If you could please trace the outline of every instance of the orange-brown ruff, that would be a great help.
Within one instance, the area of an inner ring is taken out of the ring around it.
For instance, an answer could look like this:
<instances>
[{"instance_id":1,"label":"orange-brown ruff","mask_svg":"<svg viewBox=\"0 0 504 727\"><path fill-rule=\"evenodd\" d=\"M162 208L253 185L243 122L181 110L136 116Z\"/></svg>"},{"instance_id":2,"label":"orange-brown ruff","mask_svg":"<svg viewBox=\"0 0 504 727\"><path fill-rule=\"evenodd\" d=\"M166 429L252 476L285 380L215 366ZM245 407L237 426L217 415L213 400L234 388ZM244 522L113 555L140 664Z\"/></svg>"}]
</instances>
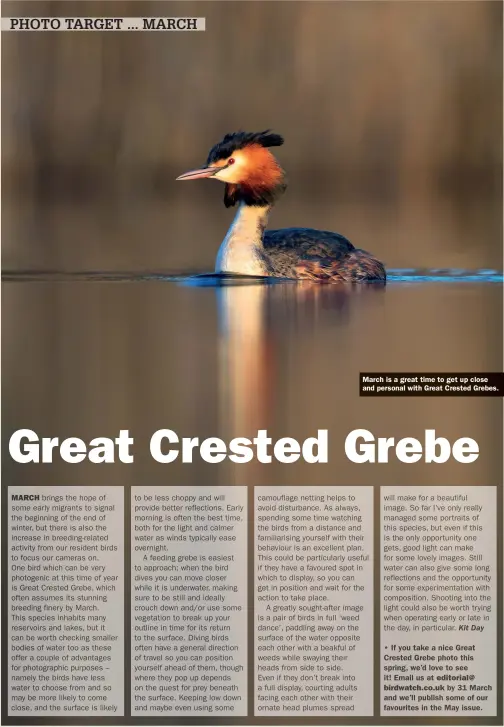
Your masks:
<instances>
[{"instance_id":1,"label":"orange-brown ruff","mask_svg":"<svg viewBox=\"0 0 504 727\"><path fill-rule=\"evenodd\" d=\"M276 201L286 188L284 171L269 149L283 144L283 137L268 131L256 133L239 132L227 135L211 149L205 166L179 176L179 180L213 178L225 183L224 204L228 207L238 205L238 212L217 254L216 271L248 275L257 275L310 280L318 282L348 282L352 283L385 282L386 274L383 264L366 251L356 248L344 237L338 233L304 228L290 228L266 231L269 212Z\"/></svg>"}]
</instances>

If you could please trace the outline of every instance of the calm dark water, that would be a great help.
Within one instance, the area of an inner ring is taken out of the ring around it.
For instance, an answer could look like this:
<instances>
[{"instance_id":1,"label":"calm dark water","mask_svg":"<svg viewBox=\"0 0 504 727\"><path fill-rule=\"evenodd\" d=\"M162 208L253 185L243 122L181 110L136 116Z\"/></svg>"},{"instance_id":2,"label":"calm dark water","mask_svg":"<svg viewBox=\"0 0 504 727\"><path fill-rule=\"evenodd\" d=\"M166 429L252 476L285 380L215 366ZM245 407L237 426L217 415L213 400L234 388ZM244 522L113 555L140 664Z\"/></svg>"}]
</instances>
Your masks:
<instances>
[{"instance_id":1,"label":"calm dark water","mask_svg":"<svg viewBox=\"0 0 504 727\"><path fill-rule=\"evenodd\" d=\"M497 484L502 478L502 400L489 398L358 398L358 371L502 371L502 276L491 270L476 273L404 270L393 273L388 286L351 288L281 283L265 286L251 280L217 286L212 278L171 278L163 274L4 274L2 298L4 482L20 484L138 484ZM267 429L272 437L292 436L300 440L329 429L329 464L208 464L196 458L195 464L157 464L149 454L149 437L159 428L173 429L182 437L253 437L258 429ZM378 436L421 437L427 427L452 440L464 435L479 441L481 453L475 464L351 464L344 455L344 438L354 428L366 428ZM135 439L133 464L75 464L15 465L6 452L9 435L18 428L33 428L40 436L113 437L126 428Z\"/></svg>"},{"instance_id":2,"label":"calm dark water","mask_svg":"<svg viewBox=\"0 0 504 727\"><path fill-rule=\"evenodd\" d=\"M223 206L220 185L204 184L189 187L170 181L159 194L115 196L70 203L61 196L51 201L28 195L7 200L2 206L2 325L4 482L40 484L249 484L496 484L502 477L502 400L487 398L358 398L359 371L502 371L502 193L477 193L461 199L435 194L433 190L389 200L364 195L346 196L327 183L324 194L313 194L300 176L272 215L271 227L302 225L338 230L382 259L391 273L387 287L347 287L235 280L219 286L212 277L189 277L186 273L212 271L217 250L234 213ZM150 436L161 427L175 430L180 437L250 437L263 428L274 438L290 436L302 441L322 429L329 429L329 464L261 464L155 463L149 452ZM344 455L345 436L355 428L366 428L377 436L421 438L427 427L452 440L466 435L480 442L481 455L473 465L351 464ZM75 464L15 465L5 450L11 431L30 427L41 436L114 437L124 428L135 438L134 464Z\"/></svg>"}]
</instances>

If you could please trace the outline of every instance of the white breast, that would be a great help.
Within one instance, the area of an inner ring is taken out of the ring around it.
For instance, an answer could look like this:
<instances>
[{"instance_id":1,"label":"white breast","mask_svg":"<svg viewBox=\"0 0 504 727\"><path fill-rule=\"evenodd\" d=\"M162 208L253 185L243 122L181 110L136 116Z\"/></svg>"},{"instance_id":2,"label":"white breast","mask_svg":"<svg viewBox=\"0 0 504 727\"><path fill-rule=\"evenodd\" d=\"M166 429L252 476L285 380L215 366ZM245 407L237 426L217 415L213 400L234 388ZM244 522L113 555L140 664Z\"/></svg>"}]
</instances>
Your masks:
<instances>
[{"instance_id":1,"label":"white breast","mask_svg":"<svg viewBox=\"0 0 504 727\"><path fill-rule=\"evenodd\" d=\"M246 275L265 275L266 271L260 253L262 246L262 235L266 220L267 210L260 207L251 207L244 205L240 205L234 220L218 252L216 263L216 272L228 272Z\"/></svg>"}]
</instances>

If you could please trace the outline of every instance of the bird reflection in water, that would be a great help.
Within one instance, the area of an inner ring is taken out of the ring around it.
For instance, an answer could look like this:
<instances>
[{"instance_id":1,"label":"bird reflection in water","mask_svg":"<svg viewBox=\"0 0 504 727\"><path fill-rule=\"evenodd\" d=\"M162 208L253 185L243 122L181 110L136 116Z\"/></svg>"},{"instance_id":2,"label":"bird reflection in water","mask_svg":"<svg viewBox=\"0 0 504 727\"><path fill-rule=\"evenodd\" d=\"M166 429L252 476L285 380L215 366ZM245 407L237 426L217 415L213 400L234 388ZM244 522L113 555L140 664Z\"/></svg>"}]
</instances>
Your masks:
<instances>
[{"instance_id":1,"label":"bird reflection in water","mask_svg":"<svg viewBox=\"0 0 504 727\"><path fill-rule=\"evenodd\" d=\"M338 335L338 329L347 324L357 303L364 297L372 295L374 304L377 296L384 292L386 286L379 284L354 286L316 285L309 283L296 283L224 285L215 288L217 297L220 335L219 354L219 428L226 442L236 437L254 438L258 429L266 429L273 438L292 435L286 422L278 421L278 413L283 411L278 399L289 385L289 361L293 346L307 346L323 330L325 335ZM225 481L237 485L261 483L261 469L264 465L253 460L246 465L225 462ZM274 428L280 428L275 437Z\"/></svg>"}]
</instances>

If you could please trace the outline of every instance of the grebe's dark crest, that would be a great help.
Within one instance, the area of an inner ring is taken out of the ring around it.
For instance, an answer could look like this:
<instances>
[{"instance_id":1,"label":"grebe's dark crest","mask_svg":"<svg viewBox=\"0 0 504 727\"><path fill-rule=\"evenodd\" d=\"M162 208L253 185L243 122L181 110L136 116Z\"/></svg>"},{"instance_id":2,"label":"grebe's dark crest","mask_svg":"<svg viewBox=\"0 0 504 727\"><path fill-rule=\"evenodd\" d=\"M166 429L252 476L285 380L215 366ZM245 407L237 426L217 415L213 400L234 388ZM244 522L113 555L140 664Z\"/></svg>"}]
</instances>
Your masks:
<instances>
[{"instance_id":1,"label":"grebe's dark crest","mask_svg":"<svg viewBox=\"0 0 504 727\"><path fill-rule=\"evenodd\" d=\"M384 265L364 250L357 249L344 237L338 233L302 228L293 228L265 231L270 209L286 188L285 173L269 148L283 145L283 137L268 131L249 133L241 131L226 136L210 150L206 164L202 167L180 176L178 180L213 178L225 183L224 204L228 207L238 205L238 212L219 250L216 263L216 272L227 272L231 273L304 279L320 282L385 282L386 276Z\"/></svg>"}]
</instances>

